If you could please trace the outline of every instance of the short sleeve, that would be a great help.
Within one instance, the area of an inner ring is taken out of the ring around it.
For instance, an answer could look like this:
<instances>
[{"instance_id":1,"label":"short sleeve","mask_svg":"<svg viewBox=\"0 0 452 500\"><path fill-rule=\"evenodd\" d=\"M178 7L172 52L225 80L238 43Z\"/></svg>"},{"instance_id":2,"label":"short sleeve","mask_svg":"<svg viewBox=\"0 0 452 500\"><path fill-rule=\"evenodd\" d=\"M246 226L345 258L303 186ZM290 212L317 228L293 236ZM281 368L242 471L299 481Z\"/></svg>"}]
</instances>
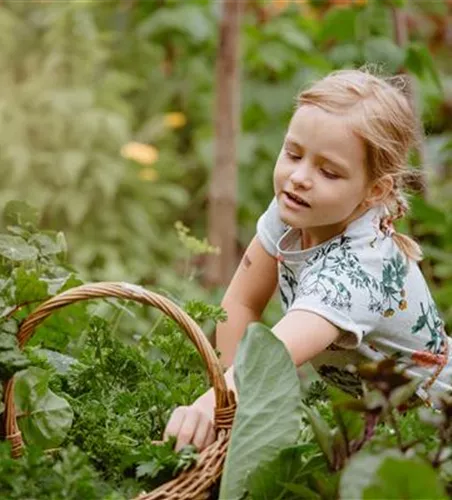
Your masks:
<instances>
[{"instance_id":1,"label":"short sleeve","mask_svg":"<svg viewBox=\"0 0 452 500\"><path fill-rule=\"evenodd\" d=\"M305 269L301 273L294 300L288 311L295 310L306 310L321 316L336 326L341 330L341 336L334 342L337 346L348 349L355 349L360 345L365 335L377 330L381 316L380 312L382 298L380 284L368 267L362 264L357 256L339 251L325 255L313 262L308 262Z\"/></svg>"},{"instance_id":2,"label":"short sleeve","mask_svg":"<svg viewBox=\"0 0 452 500\"><path fill-rule=\"evenodd\" d=\"M257 235L261 243L265 249L270 255L275 256L277 255L277 243L287 228L280 218L276 198L273 198L266 211L262 214L257 223Z\"/></svg>"}]
</instances>

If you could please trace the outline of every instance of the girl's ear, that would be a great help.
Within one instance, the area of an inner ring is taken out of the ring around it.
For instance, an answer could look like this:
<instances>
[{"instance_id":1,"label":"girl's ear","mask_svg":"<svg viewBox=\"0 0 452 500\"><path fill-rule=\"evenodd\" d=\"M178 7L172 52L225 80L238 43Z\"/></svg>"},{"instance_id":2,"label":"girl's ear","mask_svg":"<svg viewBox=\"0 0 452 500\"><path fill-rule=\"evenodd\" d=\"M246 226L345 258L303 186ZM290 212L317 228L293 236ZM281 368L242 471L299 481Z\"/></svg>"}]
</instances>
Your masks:
<instances>
[{"instance_id":1,"label":"girl's ear","mask_svg":"<svg viewBox=\"0 0 452 500\"><path fill-rule=\"evenodd\" d=\"M364 201L365 206L370 207L377 205L377 204L385 201L393 191L394 187L394 180L392 176L388 175L384 175L373 183L370 187L367 195Z\"/></svg>"}]
</instances>

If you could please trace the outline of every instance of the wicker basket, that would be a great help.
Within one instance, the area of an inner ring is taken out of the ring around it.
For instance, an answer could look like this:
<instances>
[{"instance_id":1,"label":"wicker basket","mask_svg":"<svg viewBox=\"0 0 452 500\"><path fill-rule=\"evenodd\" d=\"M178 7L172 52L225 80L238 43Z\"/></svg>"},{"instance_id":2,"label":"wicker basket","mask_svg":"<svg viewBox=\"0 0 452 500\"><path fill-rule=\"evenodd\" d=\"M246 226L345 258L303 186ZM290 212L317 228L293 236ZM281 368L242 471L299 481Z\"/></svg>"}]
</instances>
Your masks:
<instances>
[{"instance_id":1,"label":"wicker basket","mask_svg":"<svg viewBox=\"0 0 452 500\"><path fill-rule=\"evenodd\" d=\"M23 322L17 335L20 348L31 338L37 326L56 310L82 300L106 297L113 297L131 300L156 307L178 323L186 333L204 360L216 398L215 421L216 441L201 452L199 460L194 467L149 493L144 493L139 496L139 500L188 499L208 498L211 488L217 481L221 474L228 444L236 406L233 392L227 389L221 366L214 350L197 324L182 310L167 298L135 285L119 282L101 282L75 287L48 300L35 309ZM11 441L13 457L19 457L24 445L17 423L14 401L14 379L12 378L5 383L4 399L5 407L4 413L6 438Z\"/></svg>"}]
</instances>

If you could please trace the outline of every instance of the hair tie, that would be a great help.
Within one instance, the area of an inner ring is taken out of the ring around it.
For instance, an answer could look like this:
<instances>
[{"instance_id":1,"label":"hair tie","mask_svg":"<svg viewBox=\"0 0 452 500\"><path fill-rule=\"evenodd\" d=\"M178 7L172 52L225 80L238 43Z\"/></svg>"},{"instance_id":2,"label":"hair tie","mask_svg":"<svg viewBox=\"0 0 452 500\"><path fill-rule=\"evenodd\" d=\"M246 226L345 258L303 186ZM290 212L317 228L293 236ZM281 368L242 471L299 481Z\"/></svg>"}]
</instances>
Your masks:
<instances>
[{"instance_id":1,"label":"hair tie","mask_svg":"<svg viewBox=\"0 0 452 500\"><path fill-rule=\"evenodd\" d=\"M381 219L380 225L380 229L386 236L391 237L392 237L395 232L396 232L393 223L392 217L390 216L386 216Z\"/></svg>"}]
</instances>

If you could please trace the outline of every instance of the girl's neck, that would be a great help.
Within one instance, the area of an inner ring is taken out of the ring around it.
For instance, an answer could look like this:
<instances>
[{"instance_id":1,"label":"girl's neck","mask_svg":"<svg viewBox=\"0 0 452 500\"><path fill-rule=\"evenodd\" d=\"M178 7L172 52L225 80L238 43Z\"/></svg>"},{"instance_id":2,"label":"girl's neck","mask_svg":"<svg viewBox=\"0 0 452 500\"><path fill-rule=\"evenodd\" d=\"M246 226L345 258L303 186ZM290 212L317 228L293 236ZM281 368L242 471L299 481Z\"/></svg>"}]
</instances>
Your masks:
<instances>
[{"instance_id":1,"label":"girl's neck","mask_svg":"<svg viewBox=\"0 0 452 500\"><path fill-rule=\"evenodd\" d=\"M317 246L343 233L350 223L362 216L370 208L359 205L348 218L334 225L322 226L307 228L300 228L301 234L301 243L304 250Z\"/></svg>"}]
</instances>

